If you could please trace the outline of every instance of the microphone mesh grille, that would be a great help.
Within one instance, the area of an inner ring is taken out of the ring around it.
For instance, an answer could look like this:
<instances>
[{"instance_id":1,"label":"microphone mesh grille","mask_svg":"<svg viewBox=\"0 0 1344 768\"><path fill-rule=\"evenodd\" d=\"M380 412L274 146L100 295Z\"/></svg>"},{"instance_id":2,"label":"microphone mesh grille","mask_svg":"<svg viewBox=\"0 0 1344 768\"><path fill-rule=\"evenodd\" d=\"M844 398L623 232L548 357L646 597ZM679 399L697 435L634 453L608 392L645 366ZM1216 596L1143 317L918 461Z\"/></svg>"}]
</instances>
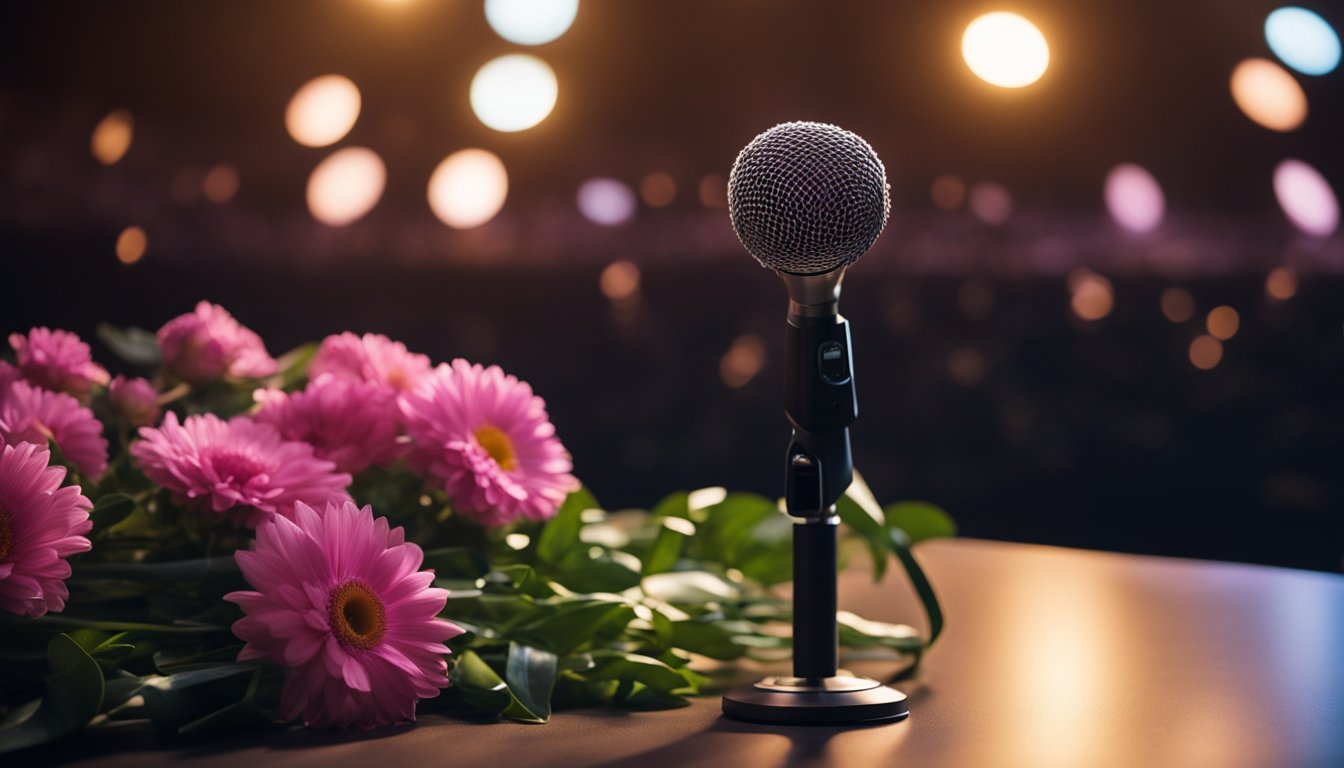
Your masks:
<instances>
[{"instance_id":1,"label":"microphone mesh grille","mask_svg":"<svg viewBox=\"0 0 1344 768\"><path fill-rule=\"evenodd\" d=\"M810 122L783 123L755 137L737 156L727 185L731 223L742 245L765 267L796 274L819 274L854 263L874 242L889 219L890 201L884 166L868 143L857 135L833 125Z\"/></svg>"}]
</instances>

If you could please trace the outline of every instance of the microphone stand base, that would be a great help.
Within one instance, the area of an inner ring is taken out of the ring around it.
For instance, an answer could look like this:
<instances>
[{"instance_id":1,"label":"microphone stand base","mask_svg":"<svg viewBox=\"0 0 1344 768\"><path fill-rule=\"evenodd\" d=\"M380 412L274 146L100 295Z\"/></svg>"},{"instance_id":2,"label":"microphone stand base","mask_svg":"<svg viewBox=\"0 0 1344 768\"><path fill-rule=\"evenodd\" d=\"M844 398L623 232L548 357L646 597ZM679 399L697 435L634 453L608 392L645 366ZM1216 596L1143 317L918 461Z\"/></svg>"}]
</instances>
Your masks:
<instances>
[{"instance_id":1,"label":"microphone stand base","mask_svg":"<svg viewBox=\"0 0 1344 768\"><path fill-rule=\"evenodd\" d=\"M906 695L870 679L844 676L825 678L769 677L755 684L734 687L723 696L722 707L724 715L732 719L756 723L798 725L872 725L896 722L908 717L909 709Z\"/></svg>"}]
</instances>

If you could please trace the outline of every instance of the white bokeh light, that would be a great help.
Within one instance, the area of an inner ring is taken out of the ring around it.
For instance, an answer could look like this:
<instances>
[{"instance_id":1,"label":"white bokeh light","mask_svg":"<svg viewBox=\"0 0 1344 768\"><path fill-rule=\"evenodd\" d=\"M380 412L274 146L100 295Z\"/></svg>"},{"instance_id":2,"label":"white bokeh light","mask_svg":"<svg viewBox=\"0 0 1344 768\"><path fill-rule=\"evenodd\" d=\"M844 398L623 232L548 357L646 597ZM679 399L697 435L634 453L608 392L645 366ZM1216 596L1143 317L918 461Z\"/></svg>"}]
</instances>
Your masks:
<instances>
[{"instance_id":1,"label":"white bokeh light","mask_svg":"<svg viewBox=\"0 0 1344 768\"><path fill-rule=\"evenodd\" d=\"M1108 173L1104 188L1104 196L1109 213L1118 225L1127 230L1137 233L1149 233L1161 224L1165 211L1165 199L1160 185L1150 172L1136 164L1126 163L1115 167Z\"/></svg>"},{"instance_id":2,"label":"white bokeh light","mask_svg":"<svg viewBox=\"0 0 1344 768\"><path fill-rule=\"evenodd\" d=\"M1328 22L1319 15L1304 8L1290 6L1277 9L1268 15L1265 24L1265 35L1267 43L1276 56L1288 66L1302 74L1317 76L1328 74L1337 68L1341 59L1341 42L1337 34Z\"/></svg>"},{"instance_id":3,"label":"white bokeh light","mask_svg":"<svg viewBox=\"0 0 1344 768\"><path fill-rule=\"evenodd\" d=\"M429 204L434 213L444 224L457 229L473 228L488 222L502 209L508 194L508 178L506 169L499 157L483 149L464 149L451 154L440 163L431 176L428 187Z\"/></svg>"},{"instance_id":4,"label":"white bokeh light","mask_svg":"<svg viewBox=\"0 0 1344 768\"><path fill-rule=\"evenodd\" d=\"M496 58L483 66L473 78L470 90L470 102L474 113L486 126L502 132L515 132L534 127L548 116L557 102L558 86L554 71L542 59L526 54L511 54Z\"/></svg>"},{"instance_id":5,"label":"white bokeh light","mask_svg":"<svg viewBox=\"0 0 1344 768\"><path fill-rule=\"evenodd\" d=\"M359 116L361 108L361 95L354 83L344 76L332 74L315 78L299 88L289 102L285 116L286 128L293 139L300 144L311 147L324 147L335 143L345 137L353 127Z\"/></svg>"},{"instance_id":6,"label":"white bokeh light","mask_svg":"<svg viewBox=\"0 0 1344 768\"><path fill-rule=\"evenodd\" d=\"M1033 84L1043 76L1049 64L1049 48L1044 36L1032 22L1017 14L1006 12L995 12L979 16L967 26L962 38L962 50L963 58L973 73L990 84L1005 88L1020 88Z\"/></svg>"},{"instance_id":7,"label":"white bokeh light","mask_svg":"<svg viewBox=\"0 0 1344 768\"><path fill-rule=\"evenodd\" d=\"M370 211L381 197L386 183L386 172L384 164L378 155L370 149L359 147L348 147L336 151L318 164L310 176L307 187L307 202L312 215L319 221L330 226L344 226L356 221Z\"/></svg>"},{"instance_id":8,"label":"white bokeh light","mask_svg":"<svg viewBox=\"0 0 1344 768\"><path fill-rule=\"evenodd\" d=\"M504 39L520 45L539 45L551 42L564 34L574 22L579 8L579 0L485 0L484 8L487 20L492 29Z\"/></svg>"},{"instance_id":9,"label":"white bokeh light","mask_svg":"<svg viewBox=\"0 0 1344 768\"><path fill-rule=\"evenodd\" d=\"M1295 159L1286 159L1276 167L1273 178L1274 191L1279 204L1287 218L1302 232L1313 237L1324 238L1333 234L1338 227L1340 214L1338 199L1327 180L1314 168L1306 163Z\"/></svg>"},{"instance_id":10,"label":"white bokeh light","mask_svg":"<svg viewBox=\"0 0 1344 768\"><path fill-rule=\"evenodd\" d=\"M635 193L630 186L618 180L607 178L596 178L585 181L579 188L576 199L580 212L590 221L603 226L616 226L627 222L634 217L637 205Z\"/></svg>"}]
</instances>

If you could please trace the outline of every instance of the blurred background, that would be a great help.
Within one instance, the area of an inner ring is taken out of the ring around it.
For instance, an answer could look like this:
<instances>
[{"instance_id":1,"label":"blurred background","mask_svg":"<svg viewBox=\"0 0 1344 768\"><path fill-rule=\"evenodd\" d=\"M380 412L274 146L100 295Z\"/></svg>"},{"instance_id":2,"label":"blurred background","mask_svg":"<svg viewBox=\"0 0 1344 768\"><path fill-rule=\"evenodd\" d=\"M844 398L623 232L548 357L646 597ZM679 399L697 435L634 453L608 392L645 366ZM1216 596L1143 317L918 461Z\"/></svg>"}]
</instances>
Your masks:
<instances>
[{"instance_id":1,"label":"blurred background","mask_svg":"<svg viewBox=\"0 0 1344 768\"><path fill-rule=\"evenodd\" d=\"M1342 3L1289 7L1251 0L875 3L858 0L680 0L672 4L591 0L328 0L83 3L27 0L0 5L0 285L0 331L66 327L93 343L97 360L118 367L94 333L100 322L154 329L203 298L222 304L265 339L272 354L340 330L387 333L440 362L458 356L500 365L542 393L579 474L608 508L649 505L671 490L711 485L779 494L788 429L782 411L783 287L736 243L725 208L725 180L737 151L758 133L784 120L830 121L864 136L884 159L893 191L893 223L848 276L842 309L853 324L861 415L853 430L855 461L882 502L922 498L946 507L966 535L1127 551L1260 562L1335 571L1344 567L1344 258L1337 197L1344 177L1344 77L1339 70Z\"/></svg>"}]
</instances>

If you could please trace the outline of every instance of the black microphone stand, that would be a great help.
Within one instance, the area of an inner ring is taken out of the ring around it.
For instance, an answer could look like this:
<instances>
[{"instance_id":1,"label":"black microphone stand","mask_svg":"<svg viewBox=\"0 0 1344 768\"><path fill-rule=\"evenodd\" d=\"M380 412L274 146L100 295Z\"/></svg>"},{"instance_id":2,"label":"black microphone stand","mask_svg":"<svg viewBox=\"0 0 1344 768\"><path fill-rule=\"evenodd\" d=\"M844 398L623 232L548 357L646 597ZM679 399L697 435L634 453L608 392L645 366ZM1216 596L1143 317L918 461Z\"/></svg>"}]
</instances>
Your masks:
<instances>
[{"instance_id":1,"label":"black microphone stand","mask_svg":"<svg viewBox=\"0 0 1344 768\"><path fill-rule=\"evenodd\" d=\"M838 314L838 296L844 268L822 275L799 276L780 272L790 290L786 363L785 409L794 431L786 456L786 502L788 514L796 518L793 533L793 677L769 677L753 685L734 687L723 696L723 711L726 717L747 721L780 724L873 724L899 721L908 716L907 696L870 679L838 674L836 503L852 481L853 473L848 427L858 418L848 323Z\"/></svg>"}]
</instances>

